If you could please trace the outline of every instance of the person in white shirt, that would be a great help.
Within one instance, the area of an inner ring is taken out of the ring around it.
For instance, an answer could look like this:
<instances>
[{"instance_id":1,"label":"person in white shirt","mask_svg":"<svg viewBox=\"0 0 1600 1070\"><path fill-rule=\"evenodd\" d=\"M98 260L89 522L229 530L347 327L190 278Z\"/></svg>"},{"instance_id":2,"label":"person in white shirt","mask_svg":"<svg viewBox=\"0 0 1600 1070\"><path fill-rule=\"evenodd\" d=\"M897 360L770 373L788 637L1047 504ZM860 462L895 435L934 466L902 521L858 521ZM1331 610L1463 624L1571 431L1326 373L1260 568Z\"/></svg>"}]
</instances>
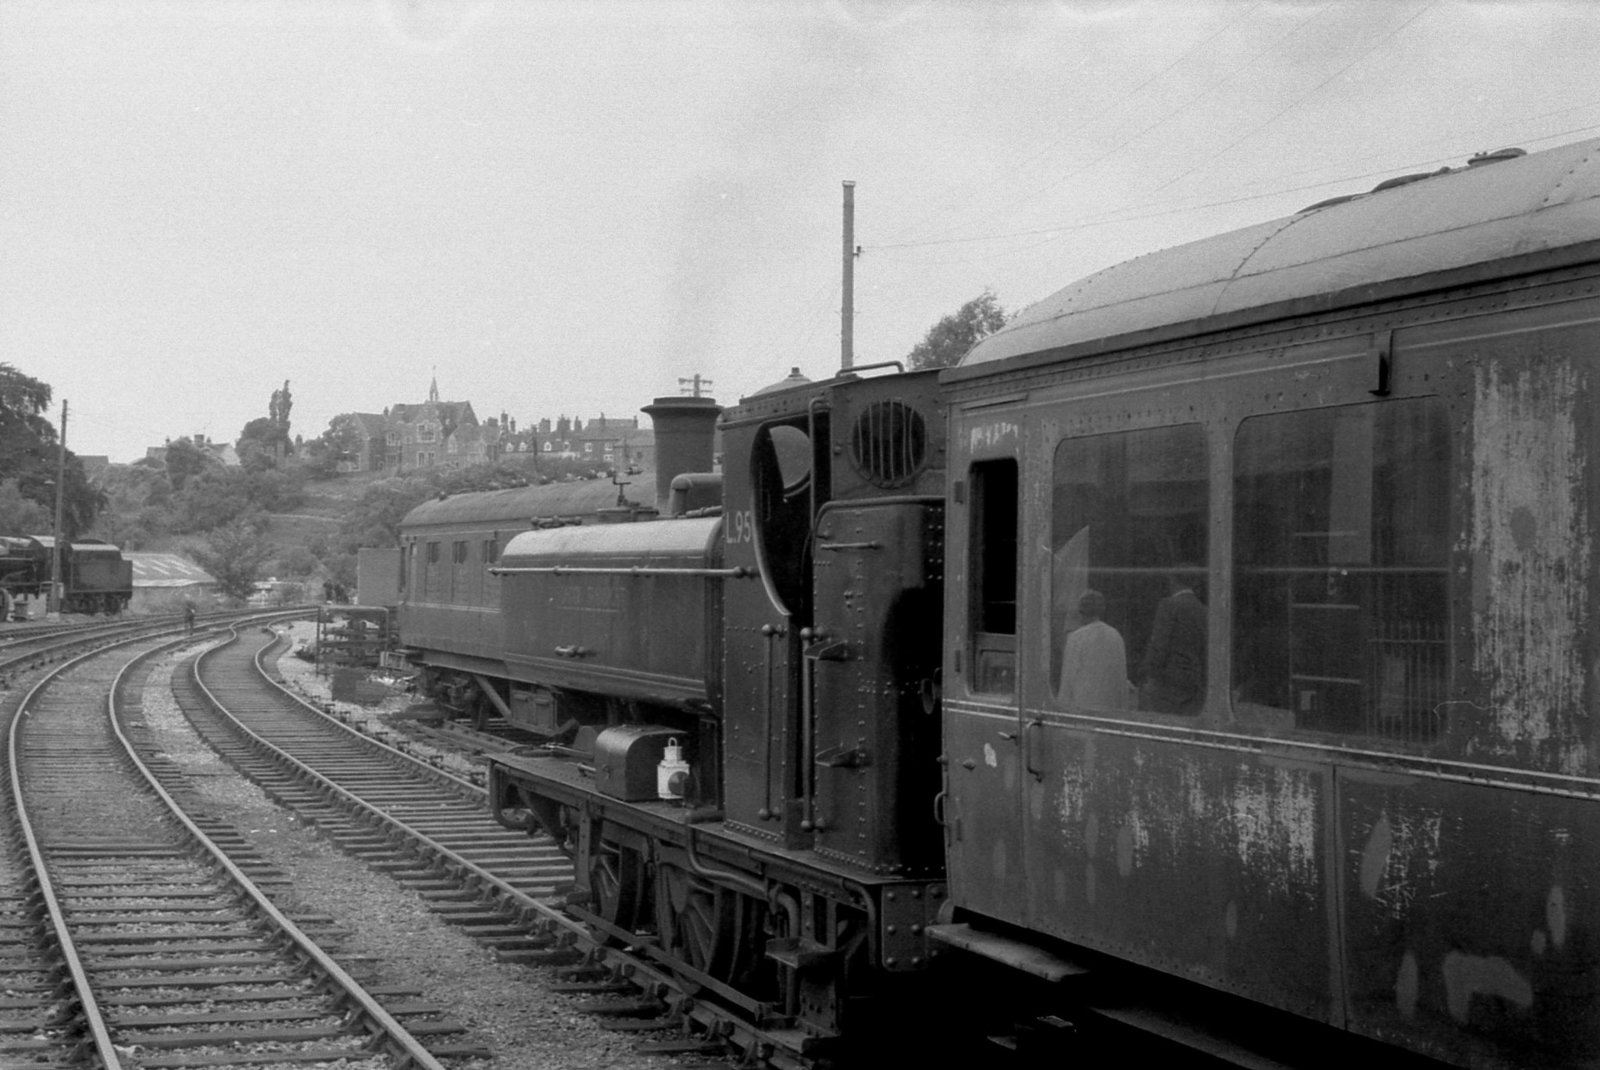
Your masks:
<instances>
[{"instance_id":1,"label":"person in white shirt","mask_svg":"<svg viewBox=\"0 0 1600 1070\"><path fill-rule=\"evenodd\" d=\"M1132 686L1128 680L1125 644L1120 632L1102 620L1107 602L1099 591L1088 590L1079 598L1078 613L1085 623L1069 633L1065 641L1060 689L1057 696L1061 706L1068 708L1090 707L1098 709L1124 710L1129 708Z\"/></svg>"}]
</instances>

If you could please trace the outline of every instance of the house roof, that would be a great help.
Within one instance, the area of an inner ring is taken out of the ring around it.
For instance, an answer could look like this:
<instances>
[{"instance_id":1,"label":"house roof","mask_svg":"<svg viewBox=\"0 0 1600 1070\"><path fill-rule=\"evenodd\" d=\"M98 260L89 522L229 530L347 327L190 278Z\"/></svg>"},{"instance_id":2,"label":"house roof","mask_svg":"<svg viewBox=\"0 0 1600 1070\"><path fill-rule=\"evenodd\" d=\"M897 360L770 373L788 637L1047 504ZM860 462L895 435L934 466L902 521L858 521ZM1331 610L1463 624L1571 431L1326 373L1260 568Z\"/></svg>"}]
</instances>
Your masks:
<instances>
[{"instance_id":1,"label":"house roof","mask_svg":"<svg viewBox=\"0 0 1600 1070\"><path fill-rule=\"evenodd\" d=\"M179 554L160 552L133 552L125 551L123 555L133 566L133 587L138 588L177 588L217 583L215 579L198 565Z\"/></svg>"}]
</instances>

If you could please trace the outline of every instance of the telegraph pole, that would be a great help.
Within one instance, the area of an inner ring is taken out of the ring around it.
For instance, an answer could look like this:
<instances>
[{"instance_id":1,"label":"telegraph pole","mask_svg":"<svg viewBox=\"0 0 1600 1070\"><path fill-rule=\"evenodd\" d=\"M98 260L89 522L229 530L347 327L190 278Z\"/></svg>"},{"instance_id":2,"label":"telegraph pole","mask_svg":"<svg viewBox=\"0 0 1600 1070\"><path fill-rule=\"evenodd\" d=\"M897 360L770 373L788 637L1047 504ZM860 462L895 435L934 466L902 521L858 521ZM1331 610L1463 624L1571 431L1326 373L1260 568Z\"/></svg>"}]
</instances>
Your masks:
<instances>
[{"instance_id":1,"label":"telegraph pole","mask_svg":"<svg viewBox=\"0 0 1600 1070\"><path fill-rule=\"evenodd\" d=\"M51 578L50 592L47 601L47 612L59 613L61 608L60 574L61 568L61 544L63 520L65 447L68 416L68 402L63 398L60 434L58 441L58 464L56 480L56 493L52 545Z\"/></svg>"},{"instance_id":2,"label":"telegraph pole","mask_svg":"<svg viewBox=\"0 0 1600 1070\"><path fill-rule=\"evenodd\" d=\"M679 377L680 393L696 398L706 396L705 391L714 385L712 380L707 379L697 373L690 378Z\"/></svg>"},{"instance_id":3,"label":"telegraph pole","mask_svg":"<svg viewBox=\"0 0 1600 1070\"><path fill-rule=\"evenodd\" d=\"M842 295L841 316L841 370L850 370L853 365L853 315L854 207L854 181L844 180L843 185Z\"/></svg>"}]
</instances>

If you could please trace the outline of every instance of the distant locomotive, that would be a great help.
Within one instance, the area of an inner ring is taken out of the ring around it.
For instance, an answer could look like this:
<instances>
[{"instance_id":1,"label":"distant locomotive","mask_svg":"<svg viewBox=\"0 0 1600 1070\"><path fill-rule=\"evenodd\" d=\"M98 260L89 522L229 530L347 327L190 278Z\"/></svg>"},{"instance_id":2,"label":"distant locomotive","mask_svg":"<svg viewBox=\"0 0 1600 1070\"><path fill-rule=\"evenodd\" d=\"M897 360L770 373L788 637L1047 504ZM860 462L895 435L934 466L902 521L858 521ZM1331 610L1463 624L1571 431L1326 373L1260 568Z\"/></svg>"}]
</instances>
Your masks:
<instances>
[{"instance_id":1,"label":"distant locomotive","mask_svg":"<svg viewBox=\"0 0 1600 1070\"><path fill-rule=\"evenodd\" d=\"M62 543L60 564L61 610L68 613L115 614L125 610L132 596L132 565L114 545L99 540L83 539ZM51 536L0 537L0 619L10 619L22 604L46 599L51 583L54 540Z\"/></svg>"},{"instance_id":2,"label":"distant locomotive","mask_svg":"<svg viewBox=\"0 0 1600 1070\"><path fill-rule=\"evenodd\" d=\"M526 515L431 526L433 504L407 518L409 620L439 620L430 655L557 742L542 753L495 756L490 795L502 822L547 830L576 856L580 903L601 935L644 944L708 996L743 1009L768 1045L811 1054L859 1033L875 1004L913 987L937 956L1032 978L1027 1008L1093 1028L1136 1023L1181 1041L1203 1008L1213 1058L1317 1064L1344 1039L1469 1067L1600 1067L1600 271L1600 140L1531 155L1510 152L1119 265L1042 300L948 371L798 384L749 398L721 416L724 503L720 518L669 508L653 523L526 531ZM958 1003L983 995L967 969L944 980Z\"/></svg>"}]
</instances>

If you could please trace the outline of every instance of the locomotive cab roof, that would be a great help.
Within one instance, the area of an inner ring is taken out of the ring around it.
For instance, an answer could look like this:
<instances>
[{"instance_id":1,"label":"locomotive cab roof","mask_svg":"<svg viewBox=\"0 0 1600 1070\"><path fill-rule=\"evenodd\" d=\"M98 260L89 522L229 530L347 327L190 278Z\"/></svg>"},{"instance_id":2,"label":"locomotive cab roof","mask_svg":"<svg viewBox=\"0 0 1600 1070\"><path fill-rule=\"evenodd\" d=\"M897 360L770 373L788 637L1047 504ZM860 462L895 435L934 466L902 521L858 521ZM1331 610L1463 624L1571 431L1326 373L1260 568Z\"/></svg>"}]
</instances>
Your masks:
<instances>
[{"instance_id":1,"label":"locomotive cab roof","mask_svg":"<svg viewBox=\"0 0 1600 1070\"><path fill-rule=\"evenodd\" d=\"M1190 333L1198 320L1218 330L1466 281L1474 273L1487 277L1517 272L1518 258L1531 260L1529 267L1550 267L1564 249L1576 260L1590 256L1600 230L1600 138L1531 154L1515 155L1513 150L1485 154L1466 167L1384 183L1371 192L1319 203L1297 214L1125 261L1081 279L1023 310L1009 326L979 342L946 378L958 380L989 371L984 365L1030 354L1053 354L1081 345L1083 354L1178 333Z\"/></svg>"}]
</instances>

